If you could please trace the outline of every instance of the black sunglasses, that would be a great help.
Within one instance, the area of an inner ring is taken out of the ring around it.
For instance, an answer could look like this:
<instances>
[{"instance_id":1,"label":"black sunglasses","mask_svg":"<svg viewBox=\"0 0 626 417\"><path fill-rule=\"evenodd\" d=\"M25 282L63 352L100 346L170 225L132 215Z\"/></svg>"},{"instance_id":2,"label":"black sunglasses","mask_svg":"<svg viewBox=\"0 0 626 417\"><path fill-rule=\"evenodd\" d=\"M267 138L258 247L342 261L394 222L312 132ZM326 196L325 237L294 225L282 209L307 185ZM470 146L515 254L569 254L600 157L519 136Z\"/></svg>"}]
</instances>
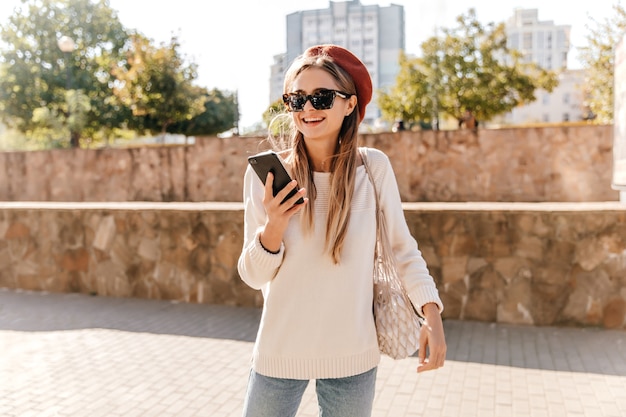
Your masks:
<instances>
[{"instance_id":1,"label":"black sunglasses","mask_svg":"<svg viewBox=\"0 0 626 417\"><path fill-rule=\"evenodd\" d=\"M295 112L299 112L303 111L307 101L310 101L313 107L317 110L325 110L330 109L333 107L335 96L339 96L341 98L346 99L352 96L352 94L345 93L335 90L324 89L316 91L313 95L308 95L301 93L293 93L283 94L283 101L289 111Z\"/></svg>"}]
</instances>

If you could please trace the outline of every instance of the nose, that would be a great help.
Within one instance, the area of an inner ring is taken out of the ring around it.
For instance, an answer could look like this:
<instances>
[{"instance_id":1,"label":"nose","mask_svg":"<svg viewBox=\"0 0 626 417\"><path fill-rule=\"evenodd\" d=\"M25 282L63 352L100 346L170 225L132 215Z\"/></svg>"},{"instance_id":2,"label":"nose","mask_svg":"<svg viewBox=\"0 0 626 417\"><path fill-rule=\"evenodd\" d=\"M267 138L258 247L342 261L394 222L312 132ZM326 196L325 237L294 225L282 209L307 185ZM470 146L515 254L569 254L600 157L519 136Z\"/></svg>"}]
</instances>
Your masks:
<instances>
[{"instance_id":1,"label":"nose","mask_svg":"<svg viewBox=\"0 0 626 417\"><path fill-rule=\"evenodd\" d=\"M303 107L303 111L312 110L310 109L315 110L315 109L312 104L312 96L310 95L306 97L306 99L305 103ZM308 108L306 107L309 106Z\"/></svg>"}]
</instances>

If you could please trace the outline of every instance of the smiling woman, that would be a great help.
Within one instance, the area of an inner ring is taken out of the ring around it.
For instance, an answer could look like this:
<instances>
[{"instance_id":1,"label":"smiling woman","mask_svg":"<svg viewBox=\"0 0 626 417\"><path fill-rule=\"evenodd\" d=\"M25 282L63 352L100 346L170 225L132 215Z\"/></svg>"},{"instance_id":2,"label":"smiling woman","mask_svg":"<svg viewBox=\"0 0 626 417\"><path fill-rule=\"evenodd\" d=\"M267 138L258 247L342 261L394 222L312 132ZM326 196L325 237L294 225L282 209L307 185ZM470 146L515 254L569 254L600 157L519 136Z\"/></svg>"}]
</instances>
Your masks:
<instances>
[{"instance_id":1,"label":"smiling woman","mask_svg":"<svg viewBox=\"0 0 626 417\"><path fill-rule=\"evenodd\" d=\"M275 195L273 188L274 177L269 173L263 185L249 167L244 175L244 242L237 266L243 282L263 292L264 310L255 346L244 409L245 417L295 416L309 380L315 379L320 415L367 417L371 414L381 350L373 314L375 249L378 242L377 215L380 202L398 266L415 308L429 322L420 338L418 372L439 368L444 365L446 346L441 316L443 306L433 279L406 223L394 173L386 155L381 150L358 147L358 129L373 94L373 86L367 68L352 52L335 44L312 46L295 59L285 74L283 99L290 112L294 130L278 149L294 179ZM376 189L382 190L377 199ZM303 198L304 204L295 204Z\"/></svg>"}]
</instances>

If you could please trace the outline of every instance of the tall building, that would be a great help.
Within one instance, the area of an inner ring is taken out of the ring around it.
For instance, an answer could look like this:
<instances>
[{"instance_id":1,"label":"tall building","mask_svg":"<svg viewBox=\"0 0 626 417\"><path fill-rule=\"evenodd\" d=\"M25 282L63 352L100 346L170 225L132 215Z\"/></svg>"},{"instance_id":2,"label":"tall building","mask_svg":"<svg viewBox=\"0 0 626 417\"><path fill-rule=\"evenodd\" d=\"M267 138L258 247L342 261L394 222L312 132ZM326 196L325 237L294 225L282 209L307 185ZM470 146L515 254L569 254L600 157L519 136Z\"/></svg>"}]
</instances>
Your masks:
<instances>
[{"instance_id":1,"label":"tall building","mask_svg":"<svg viewBox=\"0 0 626 417\"><path fill-rule=\"evenodd\" d=\"M550 93L543 90L539 90L535 92L537 100L526 105L515 108L510 114L510 119L512 124L536 123L553 123L583 120L584 116L583 109L583 88L584 70L566 70L559 73L558 78L559 85Z\"/></svg>"},{"instance_id":2,"label":"tall building","mask_svg":"<svg viewBox=\"0 0 626 417\"><path fill-rule=\"evenodd\" d=\"M537 9L515 9L513 16L506 21L507 43L508 47L517 50L522 53L525 62L534 62L543 68L557 72L559 79L559 85L552 93L542 90L536 92L537 101L526 105L517 107L504 117L506 124L547 123L553 123L583 120L585 114L583 104L583 92L584 70L567 70L568 55L570 48L570 25L557 25L552 21L539 21Z\"/></svg>"},{"instance_id":3,"label":"tall building","mask_svg":"<svg viewBox=\"0 0 626 417\"><path fill-rule=\"evenodd\" d=\"M538 9L515 9L514 14L506 23L507 41L507 46L512 49L516 49L522 53L526 62L534 62L546 69L553 70L559 70L567 67L567 59L570 48L570 37L571 25L555 25L553 21L539 21L538 16Z\"/></svg>"},{"instance_id":4,"label":"tall building","mask_svg":"<svg viewBox=\"0 0 626 417\"><path fill-rule=\"evenodd\" d=\"M270 68L270 77L269 84L270 88L269 101L270 104L281 98L283 93L283 86L284 76L285 72L288 67L288 64L286 60L286 54L282 53L274 56L273 59L273 63Z\"/></svg>"},{"instance_id":5,"label":"tall building","mask_svg":"<svg viewBox=\"0 0 626 417\"><path fill-rule=\"evenodd\" d=\"M376 90L395 84L395 78L399 70L399 53L405 49L405 18L403 5L393 5L382 7L375 5L364 5L358 0L349 0L340 2L330 1L329 8L295 12L286 16L286 54L276 55L271 69L270 88L270 102L274 102L282 96L284 73L293 60L309 47L317 44L332 43L342 46L350 50L363 61L369 71L374 86L374 97L367 108L364 123L371 125L379 118L380 112L376 104Z\"/></svg>"}]
</instances>

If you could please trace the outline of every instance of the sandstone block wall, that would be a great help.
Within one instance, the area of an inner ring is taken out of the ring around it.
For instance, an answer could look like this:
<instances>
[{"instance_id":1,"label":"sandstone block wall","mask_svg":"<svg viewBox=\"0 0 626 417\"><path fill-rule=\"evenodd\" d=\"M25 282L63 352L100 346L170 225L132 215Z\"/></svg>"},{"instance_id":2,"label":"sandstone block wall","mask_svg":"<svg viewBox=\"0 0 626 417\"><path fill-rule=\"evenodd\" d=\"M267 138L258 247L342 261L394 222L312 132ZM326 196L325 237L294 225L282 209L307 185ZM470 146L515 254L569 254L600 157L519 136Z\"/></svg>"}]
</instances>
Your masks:
<instances>
[{"instance_id":1,"label":"sandstone block wall","mask_svg":"<svg viewBox=\"0 0 626 417\"><path fill-rule=\"evenodd\" d=\"M363 141L366 145L382 149L388 154L395 169L403 201L412 202L454 202L477 201L518 202L566 202L619 201L619 193L611 189L613 133L612 126L590 126L515 129L479 130L477 134L467 130L432 132L407 132L364 136Z\"/></svg>"},{"instance_id":2,"label":"sandstone block wall","mask_svg":"<svg viewBox=\"0 0 626 417\"><path fill-rule=\"evenodd\" d=\"M406 204L405 216L438 283L446 309L446 317L494 322L521 323L536 325L595 325L610 328L626 328L626 205L614 204L485 204L435 204L425 207L419 204Z\"/></svg>"},{"instance_id":3,"label":"sandstone block wall","mask_svg":"<svg viewBox=\"0 0 626 417\"><path fill-rule=\"evenodd\" d=\"M444 317L488 321L541 325L574 325L626 329L626 206L620 203L542 204L458 203L405 203L406 220L438 284L445 306ZM103 296L137 297L261 307L262 295L243 284L235 267L243 239L243 213L241 203L0 203L0 287L57 292L78 292Z\"/></svg>"},{"instance_id":4,"label":"sandstone block wall","mask_svg":"<svg viewBox=\"0 0 626 417\"><path fill-rule=\"evenodd\" d=\"M388 154L396 173L403 201L412 202L508 201L513 202L552 202L618 201L619 193L611 188L613 126L590 126L484 130L474 133L468 130L407 132L362 135L362 144L379 148ZM91 150L70 149L38 152L18 152L0 153L0 201L136 201L169 202L242 201L242 181L247 156L260 150L261 138L234 138L226 139L212 138L197 138L195 145Z\"/></svg>"}]
</instances>

